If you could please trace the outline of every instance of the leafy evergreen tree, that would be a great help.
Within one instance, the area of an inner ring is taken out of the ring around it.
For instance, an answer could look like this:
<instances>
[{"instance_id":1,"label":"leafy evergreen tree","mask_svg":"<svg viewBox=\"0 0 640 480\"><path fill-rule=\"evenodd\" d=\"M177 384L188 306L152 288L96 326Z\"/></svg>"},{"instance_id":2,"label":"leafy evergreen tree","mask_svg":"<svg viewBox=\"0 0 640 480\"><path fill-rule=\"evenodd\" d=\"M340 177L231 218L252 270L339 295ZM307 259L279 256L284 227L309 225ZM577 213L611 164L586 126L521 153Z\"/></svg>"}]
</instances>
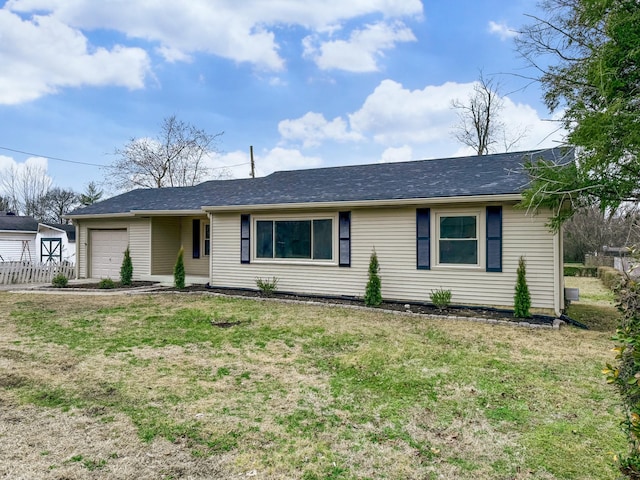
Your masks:
<instances>
[{"instance_id":1,"label":"leafy evergreen tree","mask_svg":"<svg viewBox=\"0 0 640 480\"><path fill-rule=\"evenodd\" d=\"M120 277L121 285L128 286L132 284L132 278L133 270L132 261L130 255L129 247L128 246L124 253L124 257L122 263L120 271Z\"/></svg>"},{"instance_id":2,"label":"leafy evergreen tree","mask_svg":"<svg viewBox=\"0 0 640 480\"><path fill-rule=\"evenodd\" d=\"M370 306L378 306L382 303L381 284L381 280L379 274L379 265L377 255L374 249L371 255L368 272L368 282L366 286L364 298L365 305Z\"/></svg>"},{"instance_id":3,"label":"leafy evergreen tree","mask_svg":"<svg viewBox=\"0 0 640 480\"><path fill-rule=\"evenodd\" d=\"M174 279L175 287L181 289L185 289L185 278L184 255L184 250L182 246L179 251L176 263L174 267Z\"/></svg>"},{"instance_id":4,"label":"leafy evergreen tree","mask_svg":"<svg viewBox=\"0 0 640 480\"><path fill-rule=\"evenodd\" d=\"M544 99L550 110L561 112L561 121L568 133L568 144L576 147L576 160L558 165L532 159L528 166L534 180L523 194L525 207L537 209L549 208L555 213L551 226L557 228L574 213L574 208L595 203L604 209L614 209L626 201L638 201L640 197L640 125L638 121L638 88L640 77L640 2L632 0L544 0L541 4L544 14L543 18L532 16L534 23L524 28L517 40L519 52L534 68L545 91Z\"/></svg>"},{"instance_id":5,"label":"leafy evergreen tree","mask_svg":"<svg viewBox=\"0 0 640 480\"><path fill-rule=\"evenodd\" d=\"M526 263L524 257L520 256L517 272L517 279L514 298L514 316L520 318L527 318L531 316L530 312L531 302L530 294L526 279Z\"/></svg>"}]
</instances>

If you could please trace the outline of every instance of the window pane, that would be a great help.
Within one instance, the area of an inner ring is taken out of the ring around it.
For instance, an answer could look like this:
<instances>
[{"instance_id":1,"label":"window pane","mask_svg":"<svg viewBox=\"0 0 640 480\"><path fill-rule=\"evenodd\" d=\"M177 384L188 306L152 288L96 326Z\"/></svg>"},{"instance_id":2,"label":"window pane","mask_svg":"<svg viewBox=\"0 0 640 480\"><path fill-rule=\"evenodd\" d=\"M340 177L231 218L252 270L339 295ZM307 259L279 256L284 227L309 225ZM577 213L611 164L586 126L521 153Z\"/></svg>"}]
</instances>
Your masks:
<instances>
[{"instance_id":1,"label":"window pane","mask_svg":"<svg viewBox=\"0 0 640 480\"><path fill-rule=\"evenodd\" d=\"M440 240L439 245L439 263L448 264L477 264L477 240Z\"/></svg>"},{"instance_id":2,"label":"window pane","mask_svg":"<svg viewBox=\"0 0 640 480\"><path fill-rule=\"evenodd\" d=\"M440 217L440 238L445 238L452 239L457 238L461 239L468 238L476 238L476 216L453 216L451 217Z\"/></svg>"},{"instance_id":3,"label":"window pane","mask_svg":"<svg viewBox=\"0 0 640 480\"><path fill-rule=\"evenodd\" d=\"M275 224L275 258L311 258L311 221L277 221Z\"/></svg>"},{"instance_id":4,"label":"window pane","mask_svg":"<svg viewBox=\"0 0 640 480\"><path fill-rule=\"evenodd\" d=\"M313 220L313 259L325 259L329 260L332 259L332 220L328 219L324 220Z\"/></svg>"},{"instance_id":5,"label":"window pane","mask_svg":"<svg viewBox=\"0 0 640 480\"><path fill-rule=\"evenodd\" d=\"M256 256L259 258L273 258L273 221L256 221Z\"/></svg>"}]
</instances>

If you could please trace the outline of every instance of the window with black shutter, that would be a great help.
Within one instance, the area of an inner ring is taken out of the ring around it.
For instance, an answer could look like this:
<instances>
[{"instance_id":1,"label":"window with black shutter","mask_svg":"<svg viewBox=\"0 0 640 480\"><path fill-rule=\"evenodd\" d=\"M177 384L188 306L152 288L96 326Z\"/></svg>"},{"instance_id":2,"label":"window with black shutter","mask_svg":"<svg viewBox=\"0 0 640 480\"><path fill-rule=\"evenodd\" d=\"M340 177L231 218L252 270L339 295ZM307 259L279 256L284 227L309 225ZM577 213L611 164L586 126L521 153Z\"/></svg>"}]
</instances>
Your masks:
<instances>
[{"instance_id":1,"label":"window with black shutter","mask_svg":"<svg viewBox=\"0 0 640 480\"><path fill-rule=\"evenodd\" d=\"M416 233L417 231L416 247L417 269L430 269L430 208L421 208L416 210Z\"/></svg>"},{"instance_id":2,"label":"window with black shutter","mask_svg":"<svg viewBox=\"0 0 640 480\"><path fill-rule=\"evenodd\" d=\"M486 272L502 272L502 206L488 206L486 209Z\"/></svg>"},{"instance_id":3,"label":"window with black shutter","mask_svg":"<svg viewBox=\"0 0 640 480\"><path fill-rule=\"evenodd\" d=\"M339 267L351 267L351 230L350 226L351 222L351 212L348 211L344 212L339 212Z\"/></svg>"},{"instance_id":4,"label":"window with black shutter","mask_svg":"<svg viewBox=\"0 0 640 480\"><path fill-rule=\"evenodd\" d=\"M244 213L241 217L241 236L240 253L241 263L250 263L250 215Z\"/></svg>"}]
</instances>

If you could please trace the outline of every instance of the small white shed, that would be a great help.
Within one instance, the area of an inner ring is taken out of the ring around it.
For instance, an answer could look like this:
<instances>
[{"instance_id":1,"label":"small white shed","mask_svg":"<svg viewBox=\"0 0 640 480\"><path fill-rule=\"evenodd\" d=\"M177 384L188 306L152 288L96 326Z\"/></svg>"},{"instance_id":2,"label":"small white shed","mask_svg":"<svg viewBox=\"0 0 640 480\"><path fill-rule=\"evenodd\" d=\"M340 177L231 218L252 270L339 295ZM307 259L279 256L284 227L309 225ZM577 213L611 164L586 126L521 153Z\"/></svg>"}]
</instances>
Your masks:
<instances>
[{"instance_id":1,"label":"small white shed","mask_svg":"<svg viewBox=\"0 0 640 480\"><path fill-rule=\"evenodd\" d=\"M38 263L60 263L64 261L75 264L76 250L76 245L75 226L66 224L44 223L39 223L35 241L36 245L37 257L34 261Z\"/></svg>"}]
</instances>

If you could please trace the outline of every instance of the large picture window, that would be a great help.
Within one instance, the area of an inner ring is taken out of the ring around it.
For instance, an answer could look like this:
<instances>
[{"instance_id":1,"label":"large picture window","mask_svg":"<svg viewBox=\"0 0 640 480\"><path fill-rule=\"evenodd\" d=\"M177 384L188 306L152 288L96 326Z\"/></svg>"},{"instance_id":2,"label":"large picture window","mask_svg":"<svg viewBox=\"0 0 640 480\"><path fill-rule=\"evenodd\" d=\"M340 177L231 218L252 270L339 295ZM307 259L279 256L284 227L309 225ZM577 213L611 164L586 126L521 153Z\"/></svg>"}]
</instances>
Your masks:
<instances>
[{"instance_id":1,"label":"large picture window","mask_svg":"<svg viewBox=\"0 0 640 480\"><path fill-rule=\"evenodd\" d=\"M439 264L447 264L478 265L478 215L440 215L438 218L438 252Z\"/></svg>"},{"instance_id":2,"label":"large picture window","mask_svg":"<svg viewBox=\"0 0 640 480\"><path fill-rule=\"evenodd\" d=\"M256 258L261 259L298 259L331 260L333 256L333 246L332 219L315 219L313 220L256 220Z\"/></svg>"}]
</instances>

